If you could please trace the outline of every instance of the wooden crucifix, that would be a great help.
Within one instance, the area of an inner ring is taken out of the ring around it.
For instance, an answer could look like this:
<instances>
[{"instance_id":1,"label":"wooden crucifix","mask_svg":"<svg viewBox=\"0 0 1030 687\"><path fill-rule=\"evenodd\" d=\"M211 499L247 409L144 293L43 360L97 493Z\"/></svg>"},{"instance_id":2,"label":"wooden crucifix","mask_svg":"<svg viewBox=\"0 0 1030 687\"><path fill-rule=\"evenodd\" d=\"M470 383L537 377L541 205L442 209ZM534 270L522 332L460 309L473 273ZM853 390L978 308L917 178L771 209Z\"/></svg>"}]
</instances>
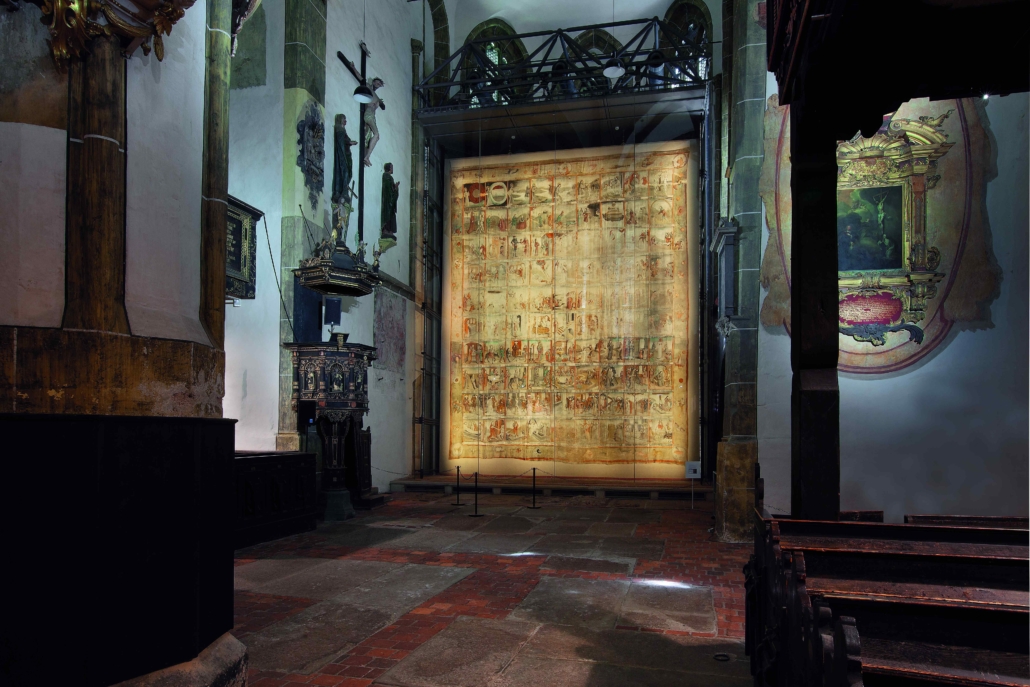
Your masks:
<instances>
[{"instance_id":1,"label":"wooden crucifix","mask_svg":"<svg viewBox=\"0 0 1030 687\"><path fill-rule=\"evenodd\" d=\"M365 167L371 166L371 153L379 139L379 134L375 116L378 109L385 109L385 105L376 92L384 83L381 79L375 78L369 84L366 74L367 59L371 54L363 40L360 44L361 53L360 70L338 50L337 55L359 84L365 86L371 94L371 102L361 104L360 108L361 112L359 134L358 207L357 233L359 245L363 242L364 205L365 197L364 189ZM372 135L369 141L369 131Z\"/></svg>"}]
</instances>

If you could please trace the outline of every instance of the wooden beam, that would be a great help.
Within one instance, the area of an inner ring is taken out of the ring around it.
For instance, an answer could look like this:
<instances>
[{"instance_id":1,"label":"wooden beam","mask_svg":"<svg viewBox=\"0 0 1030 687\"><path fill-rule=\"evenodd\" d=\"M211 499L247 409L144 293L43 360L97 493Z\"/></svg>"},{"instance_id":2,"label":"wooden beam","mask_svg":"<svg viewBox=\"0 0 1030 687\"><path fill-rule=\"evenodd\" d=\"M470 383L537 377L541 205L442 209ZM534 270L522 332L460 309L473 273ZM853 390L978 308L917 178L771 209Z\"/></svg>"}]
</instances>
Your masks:
<instances>
[{"instance_id":1,"label":"wooden beam","mask_svg":"<svg viewBox=\"0 0 1030 687\"><path fill-rule=\"evenodd\" d=\"M126 163L125 151L126 129L126 63L117 38L101 37L94 40L89 54L83 59L70 62L69 75L66 229L65 306L62 328L130 334L130 329L125 306Z\"/></svg>"},{"instance_id":2,"label":"wooden beam","mask_svg":"<svg viewBox=\"0 0 1030 687\"><path fill-rule=\"evenodd\" d=\"M837 374L838 352L838 270L836 232L836 139L828 128L832 111L829 103L809 99L795 101L791 106L791 186L792 200L791 278L792 450L792 516L796 518L837 520L840 507L839 395Z\"/></svg>"},{"instance_id":3,"label":"wooden beam","mask_svg":"<svg viewBox=\"0 0 1030 687\"><path fill-rule=\"evenodd\" d=\"M212 346L217 349L224 348L226 237L228 186L229 106L231 3L227 0L207 0L205 96L201 232L201 293L200 318Z\"/></svg>"}]
</instances>

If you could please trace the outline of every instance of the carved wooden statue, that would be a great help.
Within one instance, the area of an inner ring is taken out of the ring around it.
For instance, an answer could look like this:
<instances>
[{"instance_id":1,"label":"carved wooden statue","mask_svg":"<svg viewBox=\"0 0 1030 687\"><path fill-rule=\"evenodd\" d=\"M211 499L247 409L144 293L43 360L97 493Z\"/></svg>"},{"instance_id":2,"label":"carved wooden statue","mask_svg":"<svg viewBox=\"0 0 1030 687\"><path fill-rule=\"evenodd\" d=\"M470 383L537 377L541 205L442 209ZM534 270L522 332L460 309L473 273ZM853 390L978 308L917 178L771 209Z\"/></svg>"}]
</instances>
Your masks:
<instances>
[{"instance_id":1,"label":"carved wooden statue","mask_svg":"<svg viewBox=\"0 0 1030 687\"><path fill-rule=\"evenodd\" d=\"M334 160L331 199L334 213L333 224L333 229L340 241L345 243L349 220L352 209L352 197L353 165L350 149L356 142L350 138L346 131L347 120L345 114L336 114L334 126Z\"/></svg>"},{"instance_id":2,"label":"carved wooden statue","mask_svg":"<svg viewBox=\"0 0 1030 687\"><path fill-rule=\"evenodd\" d=\"M373 93L373 98L370 103L362 105L362 112L363 120L366 126L365 137L365 154L363 162L366 167L371 167L371 155L373 150L380 138L376 120L376 115L379 108L385 110L385 104L378 95L377 90L385 85L382 79L377 77L371 80L371 86Z\"/></svg>"},{"instance_id":3,"label":"carved wooden statue","mask_svg":"<svg viewBox=\"0 0 1030 687\"><path fill-rule=\"evenodd\" d=\"M397 206L399 195L399 182L395 182L392 175L393 171L393 163L385 163L384 168L381 201L381 238L395 240L397 231Z\"/></svg>"}]
</instances>

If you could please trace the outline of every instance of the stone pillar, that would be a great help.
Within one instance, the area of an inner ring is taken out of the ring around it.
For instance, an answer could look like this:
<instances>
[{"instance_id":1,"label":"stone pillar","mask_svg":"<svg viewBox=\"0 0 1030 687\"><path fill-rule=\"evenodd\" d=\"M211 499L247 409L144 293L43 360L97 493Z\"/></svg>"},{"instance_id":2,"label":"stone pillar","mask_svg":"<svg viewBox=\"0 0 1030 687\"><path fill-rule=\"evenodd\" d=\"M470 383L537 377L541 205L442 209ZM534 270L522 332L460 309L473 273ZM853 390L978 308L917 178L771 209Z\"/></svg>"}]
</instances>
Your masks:
<instances>
[{"instance_id":1,"label":"stone pillar","mask_svg":"<svg viewBox=\"0 0 1030 687\"><path fill-rule=\"evenodd\" d=\"M409 284L415 287L417 263L422 259L418 252L422 249L421 230L423 217L422 206L422 193L424 176L423 157L423 130L417 119L417 110L419 106L419 93L413 89L412 94L411 133L410 214L409 263ZM417 85L422 81L422 65L423 43L416 39L411 39L412 61L412 84Z\"/></svg>"},{"instance_id":2,"label":"stone pillar","mask_svg":"<svg viewBox=\"0 0 1030 687\"><path fill-rule=\"evenodd\" d=\"M731 88L723 87L729 96L730 113L728 217L736 222L735 300L725 333L725 386L723 392L723 439L718 446L716 488L721 496L716 509L717 531L733 539L738 531L746 531L751 523L750 508L753 498L747 487L757 455L757 342L760 292L759 273L761 254L762 205L758 187L763 155L763 125L766 78L765 27L759 23L758 0L735 0L733 4L733 45L723 49L732 53ZM725 474L734 486L724 489L719 479Z\"/></svg>"},{"instance_id":3,"label":"stone pillar","mask_svg":"<svg viewBox=\"0 0 1030 687\"><path fill-rule=\"evenodd\" d=\"M297 123L314 110L325 126L325 150L332 150L332 112L328 116L324 110L326 83L326 27L325 4L306 0L285 0L285 21L283 155L282 213L279 280L282 288L283 303L280 315L280 343L294 342L294 305L296 297L293 270L299 266L299 262L310 255L316 242L326 233L323 227L330 224L328 198L319 191L313 208L303 172L295 162L299 156ZM290 351L281 348L279 362L279 406L276 450L301 451L301 437L297 425L297 410L292 404L293 369ZM349 135L356 141L359 137L361 116L357 103L347 96L345 100ZM356 247L355 214L351 216L349 246ZM323 168L326 184L331 183L332 172L327 154ZM353 151L355 178L362 163L355 147ZM360 56L355 45L345 49L350 59Z\"/></svg>"},{"instance_id":4,"label":"stone pillar","mask_svg":"<svg viewBox=\"0 0 1030 687\"><path fill-rule=\"evenodd\" d=\"M207 0L204 145L202 188L201 245L201 295L200 318L212 346L218 349L224 349L226 244L228 185L229 105L231 6L230 0Z\"/></svg>"},{"instance_id":5,"label":"stone pillar","mask_svg":"<svg viewBox=\"0 0 1030 687\"><path fill-rule=\"evenodd\" d=\"M836 233L827 228L836 226L836 137L829 125L833 120L833 108L813 98L796 100L791 104L791 188L792 200L791 363L793 372L791 410L792 426L791 510L793 518L837 520L840 503L839 396L837 372L838 354L838 275Z\"/></svg>"}]
</instances>

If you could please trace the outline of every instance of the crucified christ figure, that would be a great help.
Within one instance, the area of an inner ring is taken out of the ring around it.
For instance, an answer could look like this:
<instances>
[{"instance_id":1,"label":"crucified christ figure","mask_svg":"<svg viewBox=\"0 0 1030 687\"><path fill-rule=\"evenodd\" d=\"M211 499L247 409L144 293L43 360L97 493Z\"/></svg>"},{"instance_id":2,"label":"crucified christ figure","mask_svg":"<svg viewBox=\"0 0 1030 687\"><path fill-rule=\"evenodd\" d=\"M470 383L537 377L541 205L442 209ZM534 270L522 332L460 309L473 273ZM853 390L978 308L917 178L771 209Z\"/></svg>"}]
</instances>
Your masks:
<instances>
[{"instance_id":1,"label":"crucified christ figure","mask_svg":"<svg viewBox=\"0 0 1030 687\"><path fill-rule=\"evenodd\" d=\"M377 94L377 90L385 85L382 79L375 77L370 83L373 93L373 98L371 102L362 105L362 112L363 120L366 125L365 138L365 152L363 163L366 167L372 167L371 155L374 148L380 139L376 119L377 109L385 109L385 104Z\"/></svg>"}]
</instances>

